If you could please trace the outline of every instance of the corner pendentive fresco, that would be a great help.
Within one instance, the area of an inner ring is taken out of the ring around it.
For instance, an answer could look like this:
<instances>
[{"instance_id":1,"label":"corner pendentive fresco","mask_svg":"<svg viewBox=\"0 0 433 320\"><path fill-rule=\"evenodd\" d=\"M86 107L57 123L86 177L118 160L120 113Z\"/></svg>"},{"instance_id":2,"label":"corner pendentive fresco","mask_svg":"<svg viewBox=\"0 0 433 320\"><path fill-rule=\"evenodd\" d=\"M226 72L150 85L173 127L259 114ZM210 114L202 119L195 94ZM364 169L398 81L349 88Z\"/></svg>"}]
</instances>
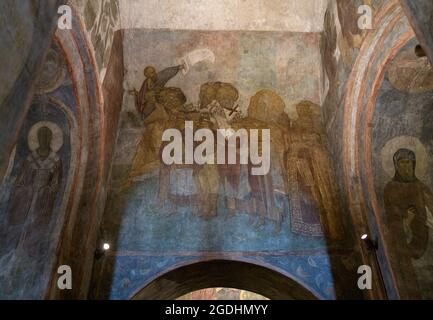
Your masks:
<instances>
[{"instance_id":1,"label":"corner pendentive fresco","mask_svg":"<svg viewBox=\"0 0 433 320\"><path fill-rule=\"evenodd\" d=\"M73 112L66 104L75 103L73 97L65 98L72 93L71 82L61 51L57 46L53 45L46 58L42 74L37 85L37 92L22 128L6 175L1 186L0 211L1 216L0 289L0 297L8 299L23 297L37 299L45 294L51 275L53 259L46 259L50 254L54 257L63 219L70 193L70 182L72 166L73 131L75 127Z\"/></svg>"},{"instance_id":2,"label":"corner pendentive fresco","mask_svg":"<svg viewBox=\"0 0 433 320\"><path fill-rule=\"evenodd\" d=\"M388 67L379 93L374 117L373 132L373 173L378 202L381 206L381 215L390 264L400 296L404 299L433 299L433 238L433 183L432 156L433 152L432 125L428 119L432 119L433 91L433 70L426 57L418 57L414 50L417 43L412 41L401 50Z\"/></svg>"}]
</instances>

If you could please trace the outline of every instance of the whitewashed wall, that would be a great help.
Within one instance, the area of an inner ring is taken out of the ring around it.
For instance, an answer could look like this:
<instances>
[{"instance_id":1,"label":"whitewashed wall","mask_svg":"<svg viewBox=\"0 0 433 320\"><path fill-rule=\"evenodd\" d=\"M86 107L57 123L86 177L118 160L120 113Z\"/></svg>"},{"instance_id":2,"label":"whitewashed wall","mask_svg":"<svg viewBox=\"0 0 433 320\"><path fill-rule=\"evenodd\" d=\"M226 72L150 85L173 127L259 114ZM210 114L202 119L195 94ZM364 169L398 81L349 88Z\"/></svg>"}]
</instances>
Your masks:
<instances>
[{"instance_id":1,"label":"whitewashed wall","mask_svg":"<svg viewBox=\"0 0 433 320\"><path fill-rule=\"evenodd\" d=\"M137 28L195 30L226 30L271 31L312 32L321 32L323 28L323 18L328 0L119 0L121 11L121 24L123 29Z\"/></svg>"}]
</instances>

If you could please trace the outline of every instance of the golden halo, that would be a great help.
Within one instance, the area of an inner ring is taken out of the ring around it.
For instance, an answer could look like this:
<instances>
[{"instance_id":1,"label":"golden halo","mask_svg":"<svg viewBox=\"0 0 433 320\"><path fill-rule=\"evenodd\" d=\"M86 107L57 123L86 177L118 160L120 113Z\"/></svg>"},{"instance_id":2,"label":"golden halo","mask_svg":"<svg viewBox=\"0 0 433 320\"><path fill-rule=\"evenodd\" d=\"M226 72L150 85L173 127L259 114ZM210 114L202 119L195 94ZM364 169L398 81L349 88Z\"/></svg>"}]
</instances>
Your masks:
<instances>
[{"instance_id":1,"label":"golden halo","mask_svg":"<svg viewBox=\"0 0 433 320\"><path fill-rule=\"evenodd\" d=\"M39 129L43 127L46 127L50 129L53 135L52 134L51 148L53 152L58 152L64 144L63 137L63 133L59 126L52 122L47 121L43 121L37 123L33 125L29 132L28 137L28 146L31 151L35 151L39 147L39 143L37 134Z\"/></svg>"},{"instance_id":2,"label":"golden halo","mask_svg":"<svg viewBox=\"0 0 433 320\"><path fill-rule=\"evenodd\" d=\"M418 138L409 136L402 136L389 140L381 152L381 156L382 164L384 170L387 174L391 178L395 176L395 168L393 158L396 152L400 149L406 149L410 150L414 152L416 156L416 176L419 178L424 178L427 174L430 160L427 151L425 147Z\"/></svg>"}]
</instances>

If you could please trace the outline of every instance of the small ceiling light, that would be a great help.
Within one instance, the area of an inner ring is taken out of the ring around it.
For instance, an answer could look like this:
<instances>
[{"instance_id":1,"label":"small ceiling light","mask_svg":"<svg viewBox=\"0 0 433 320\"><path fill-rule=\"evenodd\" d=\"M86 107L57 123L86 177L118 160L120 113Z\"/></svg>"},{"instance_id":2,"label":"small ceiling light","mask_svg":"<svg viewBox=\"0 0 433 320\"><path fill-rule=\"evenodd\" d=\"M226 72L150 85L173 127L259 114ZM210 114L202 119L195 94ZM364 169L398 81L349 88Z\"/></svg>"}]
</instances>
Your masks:
<instances>
[{"instance_id":1,"label":"small ceiling light","mask_svg":"<svg viewBox=\"0 0 433 320\"><path fill-rule=\"evenodd\" d=\"M103 245L99 247L99 246L96 248L95 253L95 258L98 260L102 258L111 247L109 243L103 243Z\"/></svg>"},{"instance_id":2,"label":"small ceiling light","mask_svg":"<svg viewBox=\"0 0 433 320\"><path fill-rule=\"evenodd\" d=\"M370 239L368 234L363 234L361 237L361 239L366 246L368 250L372 251L376 251L378 248L378 242L371 239Z\"/></svg>"}]
</instances>

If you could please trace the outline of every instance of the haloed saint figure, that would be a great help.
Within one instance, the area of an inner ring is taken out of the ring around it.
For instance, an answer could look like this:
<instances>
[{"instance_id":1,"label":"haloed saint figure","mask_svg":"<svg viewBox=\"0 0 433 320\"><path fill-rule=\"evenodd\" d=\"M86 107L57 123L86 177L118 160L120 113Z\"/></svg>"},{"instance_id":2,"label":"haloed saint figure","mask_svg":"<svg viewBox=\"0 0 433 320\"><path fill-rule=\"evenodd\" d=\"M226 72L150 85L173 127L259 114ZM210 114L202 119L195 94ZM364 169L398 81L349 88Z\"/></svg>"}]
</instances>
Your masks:
<instances>
[{"instance_id":1,"label":"haloed saint figure","mask_svg":"<svg viewBox=\"0 0 433 320\"><path fill-rule=\"evenodd\" d=\"M416 177L416 168L417 162L415 153L407 149L400 149L394 155L395 177L385 186L384 197L386 212L386 220L391 249L391 260L397 279L398 287L403 299L414 298L421 298L420 292L415 270L413 266L412 259L417 260L423 257L427 250L429 235L429 227L432 227L429 218L429 212L433 213L433 195L430 189Z\"/></svg>"},{"instance_id":2,"label":"haloed saint figure","mask_svg":"<svg viewBox=\"0 0 433 320\"><path fill-rule=\"evenodd\" d=\"M7 240L7 251L31 256L40 254L45 249L41 242L41 238L48 230L52 216L56 198L60 188L62 176L62 165L61 160L57 153L63 144L63 138L62 133L59 127L53 123L47 122L40 122L31 128L28 138L28 142L31 152L19 169L17 178L13 186L9 201L7 221L7 225L10 230Z\"/></svg>"}]
</instances>

